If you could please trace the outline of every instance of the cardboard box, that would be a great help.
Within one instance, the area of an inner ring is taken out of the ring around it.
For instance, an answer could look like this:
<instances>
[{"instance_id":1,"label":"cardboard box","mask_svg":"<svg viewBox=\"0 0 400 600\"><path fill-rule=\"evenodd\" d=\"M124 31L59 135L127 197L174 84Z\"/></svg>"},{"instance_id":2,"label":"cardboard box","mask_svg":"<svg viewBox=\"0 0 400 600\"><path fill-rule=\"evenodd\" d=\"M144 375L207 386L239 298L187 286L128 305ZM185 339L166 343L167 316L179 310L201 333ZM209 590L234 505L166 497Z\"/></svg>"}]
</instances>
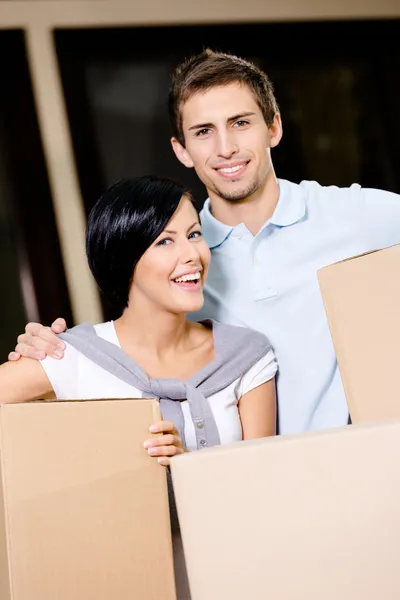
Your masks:
<instances>
[{"instance_id":1,"label":"cardboard box","mask_svg":"<svg viewBox=\"0 0 400 600\"><path fill-rule=\"evenodd\" d=\"M400 596L399 544L400 534L400 421L385 424L352 426L294 436L281 436L206 449L173 458L171 467L187 565L192 600L257 600L261 599L286 600L398 600Z\"/></svg>"},{"instance_id":2,"label":"cardboard box","mask_svg":"<svg viewBox=\"0 0 400 600\"><path fill-rule=\"evenodd\" d=\"M143 441L149 437L148 426L161 418L156 400L134 400L40 402L0 405L0 600L161 600L175 600L175 592L168 502L165 472L144 450Z\"/></svg>"},{"instance_id":3,"label":"cardboard box","mask_svg":"<svg viewBox=\"0 0 400 600\"><path fill-rule=\"evenodd\" d=\"M400 244L386 249L366 254L336 263L320 270L318 276L320 286L352 422L357 423L370 422L400 417L400 254Z\"/></svg>"}]
</instances>

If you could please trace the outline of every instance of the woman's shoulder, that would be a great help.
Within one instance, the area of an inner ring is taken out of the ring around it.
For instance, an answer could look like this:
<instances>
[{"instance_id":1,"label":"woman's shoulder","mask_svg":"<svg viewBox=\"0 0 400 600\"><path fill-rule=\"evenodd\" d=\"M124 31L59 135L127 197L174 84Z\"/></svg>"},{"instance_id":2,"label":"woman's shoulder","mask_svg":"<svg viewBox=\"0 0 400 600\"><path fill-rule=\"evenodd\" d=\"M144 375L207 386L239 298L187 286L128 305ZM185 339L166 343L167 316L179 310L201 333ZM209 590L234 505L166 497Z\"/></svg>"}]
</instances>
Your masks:
<instances>
[{"instance_id":1,"label":"woman's shoulder","mask_svg":"<svg viewBox=\"0 0 400 600\"><path fill-rule=\"evenodd\" d=\"M214 321L208 321L205 326L212 327L214 335L214 343L217 359L224 376L230 377L234 375L241 380L247 389L252 381L266 381L275 375L277 368L277 363L274 351L268 338L260 332L249 328L225 324Z\"/></svg>"},{"instance_id":2,"label":"woman's shoulder","mask_svg":"<svg viewBox=\"0 0 400 600\"><path fill-rule=\"evenodd\" d=\"M109 342L119 346L119 342L114 323L114 321L108 321L92 325L91 323L85 322L68 329L65 333L59 334L59 336L67 345L74 345L74 340L81 339L89 339L93 341L97 336Z\"/></svg>"},{"instance_id":3,"label":"woman's shoulder","mask_svg":"<svg viewBox=\"0 0 400 600\"><path fill-rule=\"evenodd\" d=\"M272 347L268 337L259 331L247 327L228 324L219 322L212 319L208 319L200 322L204 325L213 329L215 335L223 339L239 341L243 343L253 343L265 348L267 353Z\"/></svg>"},{"instance_id":4,"label":"woman's shoulder","mask_svg":"<svg viewBox=\"0 0 400 600\"><path fill-rule=\"evenodd\" d=\"M237 387L238 399L255 388L271 380L275 377L278 370L278 364L274 353L271 348L266 354L261 357L258 361L243 374Z\"/></svg>"},{"instance_id":5,"label":"woman's shoulder","mask_svg":"<svg viewBox=\"0 0 400 600\"><path fill-rule=\"evenodd\" d=\"M108 321L94 325L94 329L97 335L103 339L107 341L115 344L120 346L115 327L114 321Z\"/></svg>"}]
</instances>

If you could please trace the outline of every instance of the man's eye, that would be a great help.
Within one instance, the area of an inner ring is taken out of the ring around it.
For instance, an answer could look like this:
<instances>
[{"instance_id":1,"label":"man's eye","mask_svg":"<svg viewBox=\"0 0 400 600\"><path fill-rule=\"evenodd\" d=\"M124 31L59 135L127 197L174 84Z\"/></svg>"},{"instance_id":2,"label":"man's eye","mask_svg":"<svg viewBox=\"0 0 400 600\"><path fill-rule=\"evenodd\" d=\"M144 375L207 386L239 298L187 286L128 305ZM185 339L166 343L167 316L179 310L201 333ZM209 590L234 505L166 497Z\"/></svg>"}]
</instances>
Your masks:
<instances>
[{"instance_id":1,"label":"man's eye","mask_svg":"<svg viewBox=\"0 0 400 600\"><path fill-rule=\"evenodd\" d=\"M205 129L202 129L196 132L196 136L200 136L207 135L211 130L207 128L203 128Z\"/></svg>"},{"instance_id":2,"label":"man's eye","mask_svg":"<svg viewBox=\"0 0 400 600\"><path fill-rule=\"evenodd\" d=\"M236 124L233 125L241 127L249 124L249 122L248 121L240 120L234 123Z\"/></svg>"}]
</instances>

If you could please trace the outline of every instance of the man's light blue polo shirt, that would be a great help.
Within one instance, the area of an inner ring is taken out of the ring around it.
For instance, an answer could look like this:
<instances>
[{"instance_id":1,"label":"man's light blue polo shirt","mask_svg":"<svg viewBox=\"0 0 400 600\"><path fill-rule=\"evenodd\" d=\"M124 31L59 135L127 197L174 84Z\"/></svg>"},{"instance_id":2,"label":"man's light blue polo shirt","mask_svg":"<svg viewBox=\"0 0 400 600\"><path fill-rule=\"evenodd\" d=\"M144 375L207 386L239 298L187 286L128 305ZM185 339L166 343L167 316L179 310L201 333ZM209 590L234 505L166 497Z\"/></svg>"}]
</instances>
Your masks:
<instances>
[{"instance_id":1,"label":"man's light blue polo shirt","mask_svg":"<svg viewBox=\"0 0 400 600\"><path fill-rule=\"evenodd\" d=\"M277 385L279 413L279 433L286 434L343 425L348 422L348 411L317 278L317 269L354 255L400 242L400 196L387 192L363 188L355 184L349 188L323 187L315 182L304 181L299 185L279 179L280 195L274 214L254 237L242 223L234 227L223 224L212 217L208 199L201 214L204 236L212 251L212 260L205 291L205 304L202 310L191 317L196 319L213 318L221 322L245 326L261 331L269 338L275 351L279 366Z\"/></svg>"}]
</instances>

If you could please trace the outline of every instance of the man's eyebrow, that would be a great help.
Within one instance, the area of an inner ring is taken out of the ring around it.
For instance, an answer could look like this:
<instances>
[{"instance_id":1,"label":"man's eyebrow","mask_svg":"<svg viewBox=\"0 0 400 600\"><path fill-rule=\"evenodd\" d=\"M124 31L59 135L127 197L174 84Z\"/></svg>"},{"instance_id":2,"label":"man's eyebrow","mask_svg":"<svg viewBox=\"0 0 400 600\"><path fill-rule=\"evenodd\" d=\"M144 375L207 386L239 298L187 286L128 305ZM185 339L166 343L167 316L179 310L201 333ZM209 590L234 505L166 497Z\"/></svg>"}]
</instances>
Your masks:
<instances>
[{"instance_id":1,"label":"man's eyebrow","mask_svg":"<svg viewBox=\"0 0 400 600\"><path fill-rule=\"evenodd\" d=\"M202 124L197 124L190 127L189 130L199 129L208 128L212 127L214 125L211 123L204 123Z\"/></svg>"},{"instance_id":2,"label":"man's eyebrow","mask_svg":"<svg viewBox=\"0 0 400 600\"><path fill-rule=\"evenodd\" d=\"M249 117L250 116L254 116L255 112L243 112L228 118L227 120L228 122L232 122L241 118ZM213 126L213 123L209 122L207 123L203 123L194 125L190 127L189 126L189 130L209 128Z\"/></svg>"},{"instance_id":3,"label":"man's eyebrow","mask_svg":"<svg viewBox=\"0 0 400 600\"><path fill-rule=\"evenodd\" d=\"M253 112L245 112L241 113L229 118L228 121L230 122L238 120L246 117L253 116L256 114Z\"/></svg>"}]
</instances>

